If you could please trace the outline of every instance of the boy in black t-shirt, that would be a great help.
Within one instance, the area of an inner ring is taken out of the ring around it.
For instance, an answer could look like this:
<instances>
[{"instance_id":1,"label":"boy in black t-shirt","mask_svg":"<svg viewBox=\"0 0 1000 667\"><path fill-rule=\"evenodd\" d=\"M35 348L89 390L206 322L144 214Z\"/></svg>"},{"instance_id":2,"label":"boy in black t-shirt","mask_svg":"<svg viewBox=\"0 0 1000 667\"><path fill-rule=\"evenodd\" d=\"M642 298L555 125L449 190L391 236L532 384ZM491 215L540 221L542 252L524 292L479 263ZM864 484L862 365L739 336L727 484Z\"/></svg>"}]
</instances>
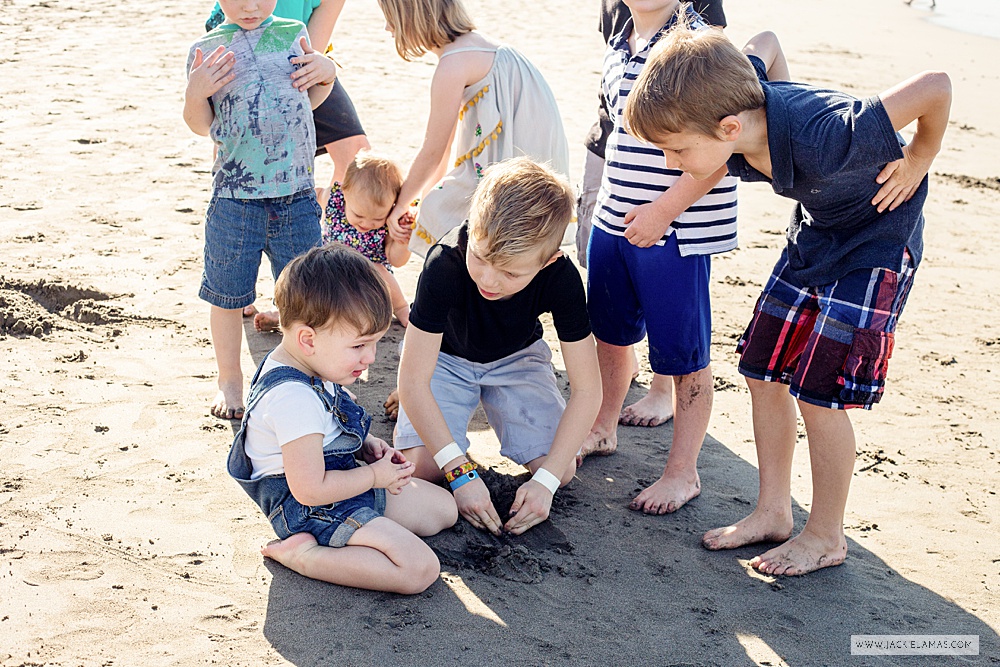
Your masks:
<instances>
[{"instance_id":1,"label":"boy in black t-shirt","mask_svg":"<svg viewBox=\"0 0 1000 667\"><path fill-rule=\"evenodd\" d=\"M399 370L400 411L393 444L416 464L415 476L433 481L448 480L460 511L475 527L499 534L502 529L518 534L547 519L555 490L569 482L575 473L575 458L601 404L600 374L586 307L585 292L577 269L558 248L574 209L571 188L549 169L526 158L515 158L488 168L474 195L469 221L445 236L427 255L410 315ZM501 443L501 453L528 468L534 476L518 489L507 523L501 522L486 487L465 455L469 419L480 401ZM551 364L551 351L543 339L539 314L551 312L571 387L568 404L559 392Z\"/></svg>"}]
</instances>

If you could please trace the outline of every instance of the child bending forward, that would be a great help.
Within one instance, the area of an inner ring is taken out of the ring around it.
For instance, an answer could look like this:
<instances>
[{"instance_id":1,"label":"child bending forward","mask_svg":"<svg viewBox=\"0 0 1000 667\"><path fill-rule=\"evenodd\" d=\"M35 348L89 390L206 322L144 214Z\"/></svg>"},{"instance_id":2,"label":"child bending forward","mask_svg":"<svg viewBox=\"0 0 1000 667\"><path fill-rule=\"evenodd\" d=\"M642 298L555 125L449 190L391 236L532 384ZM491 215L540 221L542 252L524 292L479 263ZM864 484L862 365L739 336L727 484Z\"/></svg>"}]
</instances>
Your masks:
<instances>
[{"instance_id":1,"label":"child bending forward","mask_svg":"<svg viewBox=\"0 0 1000 667\"><path fill-rule=\"evenodd\" d=\"M568 144L554 95L540 72L524 56L510 46L500 45L478 31L461 0L378 0L386 20L386 28L393 36L398 54L407 61L432 52L438 61L430 86L431 105L424 140L409 169L398 202L389 217L389 231L423 257L433 244L468 217L471 196L488 165L522 155L547 164L568 179ZM411 201L422 197L415 231L401 221Z\"/></svg>"},{"instance_id":2,"label":"child bending forward","mask_svg":"<svg viewBox=\"0 0 1000 667\"><path fill-rule=\"evenodd\" d=\"M750 389L760 481L756 510L737 523L707 532L702 541L708 549L729 549L767 540L783 543L749 561L756 570L773 575L798 575L844 562L847 550L843 520L855 459L855 437L847 409L871 409L883 394L898 323L922 254L927 174L947 128L951 96L950 79L943 72L925 72L866 100L802 84L773 80L774 63L785 64L772 34L765 33L750 41L743 54L724 37L711 31L694 31L681 21L652 53L627 103L624 117L629 131L662 149L668 166L706 180L724 165L740 180L769 182L774 192L795 201L785 246L773 269L737 349L741 356L739 367ZM796 407L804 420L809 447L813 487L812 509L803 530L794 537L790 490L792 457L796 439ZM916 120L916 131L909 145L903 145L896 132Z\"/></svg>"},{"instance_id":3,"label":"child bending forward","mask_svg":"<svg viewBox=\"0 0 1000 667\"><path fill-rule=\"evenodd\" d=\"M305 576L347 586L409 594L419 593L432 584L440 572L437 557L417 536L430 536L456 523L456 504L447 492L413 476L414 464L369 432L371 418L341 387L352 383L373 363L377 341L384 335L392 317L387 289L370 261L340 244L313 249L289 263L278 278L274 298L281 314L282 341L263 361L253 380L242 425L229 453L228 471L261 508L280 539L263 547L262 553Z\"/></svg>"},{"instance_id":4,"label":"child bending forward","mask_svg":"<svg viewBox=\"0 0 1000 667\"><path fill-rule=\"evenodd\" d=\"M571 188L550 169L523 157L508 160L488 169L473 198L469 221L446 235L428 254L418 284L410 322L405 335L399 373L400 409L394 441L416 465L415 476L436 481L443 477L450 485L461 513L476 527L499 533L503 527L516 535L547 519L555 491L574 477L576 456L601 404L601 386L594 339L590 330L582 281L576 268L558 249L574 208ZM467 458L469 419L480 402L501 443L501 454L528 468L534 476L519 488L505 524L500 520L486 487ZM559 338L571 392L568 404L559 391L539 316L549 311Z\"/></svg>"}]
</instances>

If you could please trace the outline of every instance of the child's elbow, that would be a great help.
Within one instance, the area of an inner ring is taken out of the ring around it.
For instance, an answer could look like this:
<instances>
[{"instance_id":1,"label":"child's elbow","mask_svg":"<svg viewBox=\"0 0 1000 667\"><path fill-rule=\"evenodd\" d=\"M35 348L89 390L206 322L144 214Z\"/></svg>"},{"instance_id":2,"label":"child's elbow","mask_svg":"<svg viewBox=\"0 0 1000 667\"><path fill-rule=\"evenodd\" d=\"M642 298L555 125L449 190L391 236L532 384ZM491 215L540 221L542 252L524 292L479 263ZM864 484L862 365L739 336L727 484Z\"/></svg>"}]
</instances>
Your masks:
<instances>
[{"instance_id":1,"label":"child's elbow","mask_svg":"<svg viewBox=\"0 0 1000 667\"><path fill-rule=\"evenodd\" d=\"M329 504L329 500L313 490L310 486L287 479L292 497L300 504L304 506L313 506Z\"/></svg>"},{"instance_id":2,"label":"child's elbow","mask_svg":"<svg viewBox=\"0 0 1000 667\"><path fill-rule=\"evenodd\" d=\"M200 136L208 136L210 128L204 128L201 124L196 122L185 116L184 119L186 124L193 133Z\"/></svg>"}]
</instances>

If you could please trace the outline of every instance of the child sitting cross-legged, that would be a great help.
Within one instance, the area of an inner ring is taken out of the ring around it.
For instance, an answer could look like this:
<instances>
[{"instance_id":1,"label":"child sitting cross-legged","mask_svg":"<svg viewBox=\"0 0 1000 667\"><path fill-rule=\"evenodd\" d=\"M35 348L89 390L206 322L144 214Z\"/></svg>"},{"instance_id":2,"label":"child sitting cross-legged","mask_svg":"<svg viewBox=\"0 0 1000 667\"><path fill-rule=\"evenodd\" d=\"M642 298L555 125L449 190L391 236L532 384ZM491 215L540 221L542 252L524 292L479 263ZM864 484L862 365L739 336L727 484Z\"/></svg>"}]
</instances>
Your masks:
<instances>
[{"instance_id":1,"label":"child sitting cross-legged","mask_svg":"<svg viewBox=\"0 0 1000 667\"><path fill-rule=\"evenodd\" d=\"M441 570L436 555L418 536L430 536L456 523L456 506L448 492L421 479L411 479L415 468L402 453L369 434L370 416L348 396L342 386L355 382L374 360L376 343L385 334L391 319L390 295L371 262L353 250L335 244L311 250L290 262L278 278L274 295L281 317L282 341L263 361L253 380L242 425L229 453L228 470L263 511L280 539L265 546L261 553L305 576L347 586L409 594L420 593L433 583Z\"/></svg>"}]
</instances>

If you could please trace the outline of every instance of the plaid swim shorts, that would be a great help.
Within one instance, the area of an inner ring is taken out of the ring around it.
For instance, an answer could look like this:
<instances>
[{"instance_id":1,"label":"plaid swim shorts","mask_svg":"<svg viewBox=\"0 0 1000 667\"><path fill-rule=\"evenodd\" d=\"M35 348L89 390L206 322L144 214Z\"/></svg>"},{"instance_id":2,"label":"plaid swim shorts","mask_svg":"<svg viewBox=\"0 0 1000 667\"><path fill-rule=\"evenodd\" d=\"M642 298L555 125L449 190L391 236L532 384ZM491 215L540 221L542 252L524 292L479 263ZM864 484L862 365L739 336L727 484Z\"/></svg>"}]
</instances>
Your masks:
<instances>
[{"instance_id":1,"label":"plaid swim shorts","mask_svg":"<svg viewBox=\"0 0 1000 667\"><path fill-rule=\"evenodd\" d=\"M853 271L834 283L818 287L801 285L793 278L784 252L776 265L757 303L752 320L738 343L737 351L741 356L739 370L744 376L760 380L790 384L790 394L804 402L834 409L861 408L870 409L883 395L888 366L894 344L894 331L912 285L915 268L909 253L905 251L901 273L882 268Z\"/></svg>"}]
</instances>

